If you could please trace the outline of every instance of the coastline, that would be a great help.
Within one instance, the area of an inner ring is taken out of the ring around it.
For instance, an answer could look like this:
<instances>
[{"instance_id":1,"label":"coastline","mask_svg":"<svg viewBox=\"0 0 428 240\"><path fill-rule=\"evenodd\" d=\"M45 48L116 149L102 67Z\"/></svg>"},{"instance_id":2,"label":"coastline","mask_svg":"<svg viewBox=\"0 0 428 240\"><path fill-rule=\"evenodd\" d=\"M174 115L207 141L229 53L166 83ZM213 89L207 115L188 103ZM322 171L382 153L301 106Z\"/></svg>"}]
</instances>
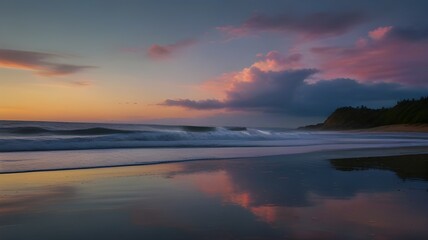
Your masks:
<instances>
[{"instance_id":1,"label":"coastline","mask_svg":"<svg viewBox=\"0 0 428 240\"><path fill-rule=\"evenodd\" d=\"M397 124L395 125L388 125L371 128L359 130L354 130L357 131L377 132L407 132L418 133L416 132L427 133L428 131L428 124Z\"/></svg>"},{"instance_id":2,"label":"coastline","mask_svg":"<svg viewBox=\"0 0 428 240\"><path fill-rule=\"evenodd\" d=\"M408 132L409 133L428 133L428 124L401 124L387 125L370 128L345 129L335 128L322 128L321 124L317 125L311 125L298 128L297 130L308 131L327 131L360 132L367 132L365 133L376 132L380 133L382 132L389 133L393 132L404 133Z\"/></svg>"},{"instance_id":3,"label":"coastline","mask_svg":"<svg viewBox=\"0 0 428 240\"><path fill-rule=\"evenodd\" d=\"M0 233L2 240L21 239L92 239L94 235L105 240L116 239L200 239L207 235L217 239L285 239L319 239L320 235L328 239L365 239L375 236L383 239L406 238L425 239L428 235L426 225L428 218L427 196L428 182L422 178L408 178L404 181L397 176L394 170L379 168L375 161L398 158L393 156L375 157L369 156L391 154L400 155L401 165L415 158L427 160L428 154L422 148L388 149L346 150L248 158L180 162L140 166L131 166L6 174L0 174ZM331 162L340 157L347 168L341 168ZM355 156L365 161L363 168L355 165ZM412 221L405 223L395 220L397 214ZM52 231L53 227L61 231Z\"/></svg>"},{"instance_id":4,"label":"coastline","mask_svg":"<svg viewBox=\"0 0 428 240\"><path fill-rule=\"evenodd\" d=\"M314 149L311 151L301 151L298 149L294 149L290 152L284 153L280 147L265 147L273 152L269 153L264 153L258 155L254 153L245 155L232 157L226 155L222 157L214 157L215 153L213 152L211 157L205 157L184 159L154 160L149 160L145 162L131 162L117 163L109 165L93 165L73 167L71 166L52 168L28 169L12 170L4 171L5 163L3 161L3 169L0 168L0 176L5 175L32 173L38 173L64 171L75 171L86 170L109 169L133 167L139 167L161 165L211 161L239 161L244 159L253 160L278 157L287 158L303 156L328 159L340 159L353 161L354 159L377 158L388 158L412 156L428 156L428 149L424 146L409 146L405 147L389 147L383 148L379 147L367 148L329 149L327 148L323 150L319 149ZM144 151L145 149L108 149L108 152L96 150L61 151L41 152L33 152L33 154L41 154L41 157L45 157L52 158L59 157L63 154L68 158L72 159L80 156L84 159L98 158L102 159L110 155L117 157L131 150L137 152L132 155L138 154L138 150ZM7 160L13 163L21 161L17 159L15 160ZM171 151L175 149L159 149ZM51 157L45 154L53 154ZM27 154L27 152L22 152L21 154ZM150 154L145 157L154 156ZM228 149L218 149L221 150L230 150ZM206 149L209 150L217 150L215 149ZM102 153L102 155L97 154ZM35 161L36 159L31 160Z\"/></svg>"}]
</instances>

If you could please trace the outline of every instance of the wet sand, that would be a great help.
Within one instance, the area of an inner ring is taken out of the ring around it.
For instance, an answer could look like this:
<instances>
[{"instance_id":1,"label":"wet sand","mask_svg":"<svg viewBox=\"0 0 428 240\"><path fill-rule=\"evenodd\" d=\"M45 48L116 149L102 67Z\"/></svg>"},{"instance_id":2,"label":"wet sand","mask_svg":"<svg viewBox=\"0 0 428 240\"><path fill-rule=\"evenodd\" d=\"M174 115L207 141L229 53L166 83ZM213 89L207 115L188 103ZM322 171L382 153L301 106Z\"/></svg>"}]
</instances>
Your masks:
<instances>
[{"instance_id":1,"label":"wet sand","mask_svg":"<svg viewBox=\"0 0 428 240\"><path fill-rule=\"evenodd\" d=\"M424 171L428 155L413 154L397 157L360 158L377 152L351 154L347 151L224 160L211 160L152 165L94 169L4 174L0 175L0 236L1 240L18 239L424 239L428 238L428 182ZM359 154L359 158L346 158Z\"/></svg>"},{"instance_id":2,"label":"wet sand","mask_svg":"<svg viewBox=\"0 0 428 240\"><path fill-rule=\"evenodd\" d=\"M346 171L365 170L374 169L389 170L395 172L397 176L404 180L415 179L423 180L428 181L428 154L420 154L416 155L405 155L397 156L375 157L355 158L333 159L331 160L331 164L338 170Z\"/></svg>"}]
</instances>

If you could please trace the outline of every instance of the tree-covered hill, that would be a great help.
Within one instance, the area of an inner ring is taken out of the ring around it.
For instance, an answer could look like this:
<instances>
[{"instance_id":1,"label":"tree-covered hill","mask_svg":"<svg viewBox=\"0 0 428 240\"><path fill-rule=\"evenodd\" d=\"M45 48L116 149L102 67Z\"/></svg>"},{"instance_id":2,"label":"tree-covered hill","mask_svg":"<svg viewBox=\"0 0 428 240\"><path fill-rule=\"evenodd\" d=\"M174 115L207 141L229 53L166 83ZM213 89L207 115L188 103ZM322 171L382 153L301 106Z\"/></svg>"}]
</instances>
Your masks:
<instances>
[{"instance_id":1,"label":"tree-covered hill","mask_svg":"<svg viewBox=\"0 0 428 240\"><path fill-rule=\"evenodd\" d=\"M393 108L371 109L364 106L358 107L342 107L337 109L322 123L303 127L303 129L339 130L354 129L359 129L376 127L388 125L401 124L428 124L428 97L424 97L417 100L414 99L410 100L405 100L399 101Z\"/></svg>"}]
</instances>

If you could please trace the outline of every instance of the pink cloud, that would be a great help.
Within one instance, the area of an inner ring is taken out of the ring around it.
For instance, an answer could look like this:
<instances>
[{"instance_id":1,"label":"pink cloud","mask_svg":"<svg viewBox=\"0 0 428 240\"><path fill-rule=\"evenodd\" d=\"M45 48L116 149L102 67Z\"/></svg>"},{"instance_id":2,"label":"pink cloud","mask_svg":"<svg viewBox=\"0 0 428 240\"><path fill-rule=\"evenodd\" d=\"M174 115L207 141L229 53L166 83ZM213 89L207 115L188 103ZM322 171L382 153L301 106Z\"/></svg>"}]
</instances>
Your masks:
<instances>
[{"instance_id":1,"label":"pink cloud","mask_svg":"<svg viewBox=\"0 0 428 240\"><path fill-rule=\"evenodd\" d=\"M362 48L367 46L368 42L369 41L365 38L359 38L356 42L356 44L355 42L356 47Z\"/></svg>"},{"instance_id":2,"label":"pink cloud","mask_svg":"<svg viewBox=\"0 0 428 240\"><path fill-rule=\"evenodd\" d=\"M343 47L330 47L312 48L312 52L319 61L324 77L329 78L347 77L356 79L361 82L392 82L407 85L428 85L428 71L425 70L428 65L428 42L410 39L413 35L402 33L400 29L396 31L391 27L381 27L369 32L370 39L359 40L357 46Z\"/></svg>"},{"instance_id":3,"label":"pink cloud","mask_svg":"<svg viewBox=\"0 0 428 240\"><path fill-rule=\"evenodd\" d=\"M0 68L8 68L22 70L32 71L39 75L51 77L57 76L61 76L73 74L87 69L94 68L93 66L78 65L58 63L52 60L62 57L59 55L47 53L15 50L5 49L0 49Z\"/></svg>"},{"instance_id":4,"label":"pink cloud","mask_svg":"<svg viewBox=\"0 0 428 240\"><path fill-rule=\"evenodd\" d=\"M385 27L380 27L373 30L368 33L369 37L375 40L379 40L385 37L385 35L389 33L391 31L392 27L393 26L387 26Z\"/></svg>"},{"instance_id":5,"label":"pink cloud","mask_svg":"<svg viewBox=\"0 0 428 240\"><path fill-rule=\"evenodd\" d=\"M302 55L298 53L290 54L289 56L285 56L281 54L277 51L271 51L264 55L259 56L259 60L253 64L252 65L251 67L255 67L263 71L278 71L288 69L298 68L301 67L301 63Z\"/></svg>"},{"instance_id":6,"label":"pink cloud","mask_svg":"<svg viewBox=\"0 0 428 240\"><path fill-rule=\"evenodd\" d=\"M180 41L177 42L172 44L166 45L153 44L148 50L147 52L149 57L153 59L164 59L169 57L174 53L184 48L186 48L196 43L196 40L192 39L189 39Z\"/></svg>"},{"instance_id":7,"label":"pink cloud","mask_svg":"<svg viewBox=\"0 0 428 240\"><path fill-rule=\"evenodd\" d=\"M369 105L378 102L394 102L398 99L419 97L426 94L426 88L404 86L403 84L388 83L387 79L392 83L398 73L403 74L398 77L411 76L411 73L402 73L395 69L391 69L387 62L382 62L378 67L374 61L379 61L376 56L385 57L383 51L378 52L376 48L371 50L373 44L367 42L368 46L353 47L349 49L335 48L319 48L311 50L316 54L330 57L321 63L322 69L308 68L303 65L300 54L292 54L285 56L275 51L271 51L265 55L259 55L257 61L249 66L239 71L227 73L203 85L207 90L222 93L220 97L202 100L182 99L167 99L159 105L181 107L189 109L202 110L210 110L223 109L239 111L256 111L266 113L278 113L305 116L319 116L328 113L341 106ZM364 82L365 78L360 82L350 78L351 75L361 77L370 76L379 81ZM320 78L320 75L334 76L332 79ZM360 51L370 51L360 56ZM425 69L418 66L419 71ZM376 44L387 44L380 42Z\"/></svg>"},{"instance_id":8,"label":"pink cloud","mask_svg":"<svg viewBox=\"0 0 428 240\"><path fill-rule=\"evenodd\" d=\"M211 80L206 81L202 84L201 89L219 96L224 97L227 91L233 91L236 87L235 85L241 82L251 82L254 80L252 74L252 70L257 69L268 72L270 71L275 72L286 70L297 69L303 67L302 58L304 57L299 53L293 53L287 56L285 56L277 51L271 51L266 54L258 54L257 57L257 61L256 61L248 67L242 69L242 70L233 72L225 73L218 77Z\"/></svg>"}]
</instances>

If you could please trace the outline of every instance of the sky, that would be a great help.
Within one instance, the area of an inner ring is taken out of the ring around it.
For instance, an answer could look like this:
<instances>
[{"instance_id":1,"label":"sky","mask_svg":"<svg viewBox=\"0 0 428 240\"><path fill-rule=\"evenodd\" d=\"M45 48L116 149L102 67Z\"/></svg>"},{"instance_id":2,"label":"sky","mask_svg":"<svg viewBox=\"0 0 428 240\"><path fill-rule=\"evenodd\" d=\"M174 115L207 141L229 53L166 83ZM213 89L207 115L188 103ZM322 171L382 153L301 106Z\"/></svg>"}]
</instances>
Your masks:
<instances>
[{"instance_id":1,"label":"sky","mask_svg":"<svg viewBox=\"0 0 428 240\"><path fill-rule=\"evenodd\" d=\"M234 0L222 1L180 1L82 0L68 1L46 0L0 0L0 120L19 120L176 124L228 126L294 127L321 122L337 107L348 106L388 107L405 98L417 98L428 95L428 20L426 13L428 2L423 0L396 1L392 0L348 1L331 0L273 1Z\"/></svg>"}]
</instances>

